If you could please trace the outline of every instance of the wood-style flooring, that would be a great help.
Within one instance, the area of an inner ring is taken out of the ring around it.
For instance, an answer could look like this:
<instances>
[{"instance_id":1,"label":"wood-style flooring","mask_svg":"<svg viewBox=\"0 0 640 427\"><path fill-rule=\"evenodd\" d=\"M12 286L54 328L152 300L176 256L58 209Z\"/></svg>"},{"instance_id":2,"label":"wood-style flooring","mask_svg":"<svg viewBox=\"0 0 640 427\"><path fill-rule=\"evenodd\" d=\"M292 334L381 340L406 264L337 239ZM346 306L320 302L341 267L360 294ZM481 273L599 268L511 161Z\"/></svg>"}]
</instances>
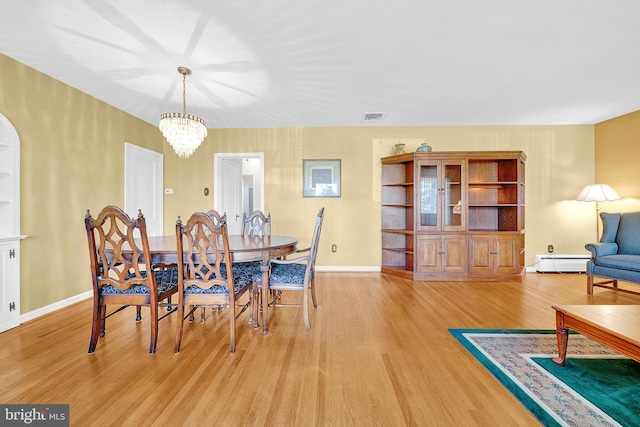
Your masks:
<instances>
[{"instance_id":1,"label":"wood-style flooring","mask_svg":"<svg viewBox=\"0 0 640 427\"><path fill-rule=\"evenodd\" d=\"M208 313L205 323L186 323L180 354L173 354L177 318L173 315L161 321L157 354L148 355L149 337L148 310L143 309L143 321L136 324L132 307L107 320L107 335L99 340L95 354L87 354L90 332L91 300L87 300L26 323L0 335L0 403L69 404L71 426L219 426L526 426L540 425L532 414L457 342L448 328L555 329L555 314L551 304L640 304L640 297L597 288L593 297L586 294L586 276L575 274L527 274L524 282L414 282L376 273L349 273L317 272L318 308L312 311L312 331L306 332L300 307L280 307L270 310L270 331L265 337L248 323L248 311L239 318L235 355L229 353L227 311ZM299 292L284 297L301 300Z\"/></svg>"}]
</instances>

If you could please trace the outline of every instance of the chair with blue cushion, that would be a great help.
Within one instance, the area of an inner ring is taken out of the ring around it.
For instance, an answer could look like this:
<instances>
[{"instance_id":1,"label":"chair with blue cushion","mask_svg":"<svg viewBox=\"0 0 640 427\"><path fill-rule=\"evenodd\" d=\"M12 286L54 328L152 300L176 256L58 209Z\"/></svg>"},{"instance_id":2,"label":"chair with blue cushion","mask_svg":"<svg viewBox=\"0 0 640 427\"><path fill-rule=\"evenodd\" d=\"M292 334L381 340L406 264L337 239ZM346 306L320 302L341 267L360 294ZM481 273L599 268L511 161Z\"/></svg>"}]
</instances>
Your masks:
<instances>
[{"instance_id":1,"label":"chair with blue cushion","mask_svg":"<svg viewBox=\"0 0 640 427\"><path fill-rule=\"evenodd\" d=\"M591 258L587 263L586 269L587 279L587 293L592 295L594 286L638 295L640 292L635 287L625 288L619 287L618 280L634 284L640 284L640 212L610 213L601 212L600 216L603 223L603 232L600 241L595 243L589 243L584 247L591 252Z\"/></svg>"},{"instance_id":2,"label":"chair with blue cushion","mask_svg":"<svg viewBox=\"0 0 640 427\"><path fill-rule=\"evenodd\" d=\"M266 217L263 212L257 210L248 215L243 213L241 232L242 236L248 235L249 236L255 235L260 236L271 236L271 219L270 212Z\"/></svg>"},{"instance_id":3,"label":"chair with blue cushion","mask_svg":"<svg viewBox=\"0 0 640 427\"><path fill-rule=\"evenodd\" d=\"M132 305L137 307L136 321L141 320L140 306L148 306L150 310L151 335L149 353L155 353L158 334L159 306L170 306L170 296L177 292L177 284L178 270L176 266L166 265L162 268L152 267L145 220L140 210L137 218L133 219L116 206L107 206L100 213L97 218L93 219L88 209L85 218L85 226L88 238L90 263L94 297L91 335L88 353L94 353L99 338L105 335L106 318ZM121 307L106 315L107 305L118 305ZM123 253L123 249L130 249L131 255Z\"/></svg>"},{"instance_id":4,"label":"chair with blue cushion","mask_svg":"<svg viewBox=\"0 0 640 427\"><path fill-rule=\"evenodd\" d=\"M243 213L241 228L241 236L271 236L271 217L270 212L266 217L262 211L256 210L249 214ZM250 262L241 262L233 264L235 269L238 273L251 277L255 274L260 274L261 261L252 261ZM255 328L258 328L257 317L260 304L260 300L256 298L256 302L249 321L253 323ZM255 301L252 294L251 296L251 302Z\"/></svg>"},{"instance_id":5,"label":"chair with blue cushion","mask_svg":"<svg viewBox=\"0 0 640 427\"><path fill-rule=\"evenodd\" d=\"M236 321L237 317L243 312L246 306L237 313L236 301L246 292L252 288L252 281L245 276L234 274L234 266L231 261L227 232L226 222L216 224L212 218L205 213L197 212L183 225L179 217L176 226L176 237L177 243L178 265L184 266L178 271L178 307L179 319L176 336L175 353L179 353L180 349L184 326L184 320L191 316L198 307L209 306L224 306L229 308L230 338L230 352L235 353ZM185 315L185 306L189 306L190 312Z\"/></svg>"},{"instance_id":6,"label":"chair with blue cushion","mask_svg":"<svg viewBox=\"0 0 640 427\"><path fill-rule=\"evenodd\" d=\"M271 259L271 269L269 277L269 289L274 297L270 306L274 307L279 306L293 305L298 306L302 305L303 309L303 315L307 332L311 329L309 317L309 293L311 296L314 307L317 307L317 303L315 291L315 265L321 231L324 215L324 206L318 213L316 218L315 225L310 247L305 249L300 250L296 253L301 253L308 252L308 255L301 256L291 259ZM278 293L284 291L303 291L303 299L302 304L298 304L282 303ZM258 289L261 282L261 275L255 274L252 278L256 285L254 289Z\"/></svg>"}]
</instances>

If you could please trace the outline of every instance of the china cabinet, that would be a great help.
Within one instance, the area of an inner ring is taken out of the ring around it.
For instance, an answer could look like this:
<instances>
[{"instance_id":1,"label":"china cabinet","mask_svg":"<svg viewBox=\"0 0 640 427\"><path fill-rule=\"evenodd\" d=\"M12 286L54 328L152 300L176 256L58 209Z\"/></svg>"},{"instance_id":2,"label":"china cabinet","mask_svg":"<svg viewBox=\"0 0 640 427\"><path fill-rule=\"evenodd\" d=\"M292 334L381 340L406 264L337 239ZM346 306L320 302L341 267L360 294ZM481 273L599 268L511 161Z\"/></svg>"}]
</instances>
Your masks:
<instances>
[{"instance_id":1,"label":"china cabinet","mask_svg":"<svg viewBox=\"0 0 640 427\"><path fill-rule=\"evenodd\" d=\"M525 154L520 151L471 151L467 152L422 152L396 155L382 158L382 272L418 281L475 280L486 281L521 280L524 273L524 216Z\"/></svg>"}]
</instances>

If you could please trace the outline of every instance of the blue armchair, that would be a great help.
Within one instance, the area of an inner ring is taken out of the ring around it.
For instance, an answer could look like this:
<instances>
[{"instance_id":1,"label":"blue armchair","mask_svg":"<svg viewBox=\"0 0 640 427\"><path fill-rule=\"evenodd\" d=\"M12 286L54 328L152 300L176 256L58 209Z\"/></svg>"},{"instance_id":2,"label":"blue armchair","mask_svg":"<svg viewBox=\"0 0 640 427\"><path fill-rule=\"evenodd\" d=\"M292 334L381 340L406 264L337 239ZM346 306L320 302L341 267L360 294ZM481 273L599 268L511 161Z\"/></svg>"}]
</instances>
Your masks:
<instances>
[{"instance_id":1,"label":"blue armchair","mask_svg":"<svg viewBox=\"0 0 640 427\"><path fill-rule=\"evenodd\" d=\"M603 223L603 233L599 243L589 243L584 247L591 252L591 258L587 263L586 271L587 277L587 293L592 295L594 286L636 294L640 293L632 290L623 289L618 287L618 280L640 284L640 212L630 212L628 213L599 213Z\"/></svg>"}]
</instances>

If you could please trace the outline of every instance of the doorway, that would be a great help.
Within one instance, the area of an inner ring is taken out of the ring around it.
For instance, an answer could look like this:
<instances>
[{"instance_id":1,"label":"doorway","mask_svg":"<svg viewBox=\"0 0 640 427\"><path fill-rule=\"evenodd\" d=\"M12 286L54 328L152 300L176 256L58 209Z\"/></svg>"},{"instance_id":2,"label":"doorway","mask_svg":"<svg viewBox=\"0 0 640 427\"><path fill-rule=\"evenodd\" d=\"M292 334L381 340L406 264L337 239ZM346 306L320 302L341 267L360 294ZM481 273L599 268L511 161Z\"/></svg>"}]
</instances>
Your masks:
<instances>
[{"instance_id":1,"label":"doorway","mask_svg":"<svg viewBox=\"0 0 640 427\"><path fill-rule=\"evenodd\" d=\"M163 154L125 142L125 198L124 211L133 218L137 218L139 208L145 217L148 236L163 236Z\"/></svg>"},{"instance_id":2,"label":"doorway","mask_svg":"<svg viewBox=\"0 0 640 427\"><path fill-rule=\"evenodd\" d=\"M214 155L214 207L218 212L227 214L228 234L240 234L241 221L243 212L249 213L255 210L264 210L264 153L220 153Z\"/></svg>"}]
</instances>

